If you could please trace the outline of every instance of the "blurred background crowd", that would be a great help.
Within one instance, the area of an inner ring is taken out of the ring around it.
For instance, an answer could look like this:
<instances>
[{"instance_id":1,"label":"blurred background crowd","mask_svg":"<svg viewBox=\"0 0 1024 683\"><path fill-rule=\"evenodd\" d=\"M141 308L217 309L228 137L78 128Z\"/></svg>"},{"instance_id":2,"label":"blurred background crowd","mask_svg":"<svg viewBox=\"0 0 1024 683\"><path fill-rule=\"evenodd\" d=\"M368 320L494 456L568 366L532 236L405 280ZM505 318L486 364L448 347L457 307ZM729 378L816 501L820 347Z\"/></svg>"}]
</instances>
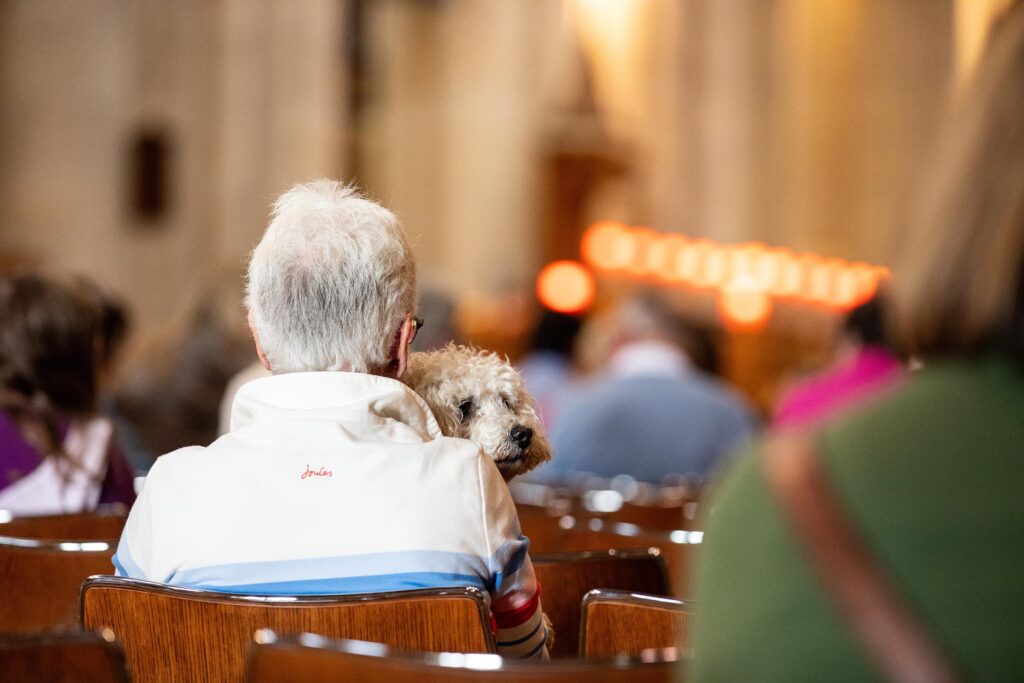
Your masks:
<instances>
[{"instance_id":1,"label":"blurred background crowd","mask_svg":"<svg viewBox=\"0 0 1024 683\"><path fill-rule=\"evenodd\" d=\"M50 2L3 0L0 14L0 272L39 270L89 278L118 318L117 351L104 362L101 405L116 412L131 464L142 470L161 452L214 439L226 382L254 360L240 304L244 262L264 226L270 201L295 182L326 176L350 180L398 213L415 244L422 275L423 349L453 340L493 348L525 363L552 428L559 408L552 394L606 366L623 336L622 302L653 297L687 329L659 333L684 347L690 363L729 385L749 425L769 419L789 384L836 361L844 317L890 277L893 258L906 239L900 223L920 160L930 151L945 106L972 72L991 21L1010 3L993 0L907 1L718 0L710 2L576 0L499 3L429 0L225 0ZM569 314L569 322L552 323L552 309Z\"/></svg>"}]
</instances>

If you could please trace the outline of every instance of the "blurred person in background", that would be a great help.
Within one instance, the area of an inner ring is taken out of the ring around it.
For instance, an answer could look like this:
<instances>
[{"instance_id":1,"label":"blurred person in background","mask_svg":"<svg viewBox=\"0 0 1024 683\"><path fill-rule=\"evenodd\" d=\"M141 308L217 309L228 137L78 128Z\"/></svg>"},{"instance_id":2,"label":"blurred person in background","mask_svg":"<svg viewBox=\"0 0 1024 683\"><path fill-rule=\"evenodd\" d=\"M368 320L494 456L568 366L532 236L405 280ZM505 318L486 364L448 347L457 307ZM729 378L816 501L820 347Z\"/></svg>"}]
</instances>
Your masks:
<instances>
[{"instance_id":1,"label":"blurred person in background","mask_svg":"<svg viewBox=\"0 0 1024 683\"><path fill-rule=\"evenodd\" d=\"M574 346L582 325L581 316L562 313L544 308L531 336L529 350L517 364L527 388L536 400L539 415L547 430L551 430L556 422L561 405L573 386L580 378L573 360Z\"/></svg>"},{"instance_id":2,"label":"blurred person in background","mask_svg":"<svg viewBox=\"0 0 1024 683\"><path fill-rule=\"evenodd\" d=\"M819 421L849 410L894 386L905 375L905 364L890 347L885 328L882 294L855 308L850 314L841 329L834 367L816 376L798 383L783 396L777 407L773 422L774 427L791 427Z\"/></svg>"},{"instance_id":3,"label":"blurred person in background","mask_svg":"<svg viewBox=\"0 0 1024 683\"><path fill-rule=\"evenodd\" d=\"M89 296L100 313L100 344L98 374L98 393L97 404L100 412L114 423L120 445L127 461L135 474L144 473L152 465L153 455L142 443L134 423L122 414L117 398L117 379L121 353L130 331L130 318L124 302L89 278L80 278L76 284L80 291Z\"/></svg>"},{"instance_id":4,"label":"blurred person in background","mask_svg":"<svg viewBox=\"0 0 1024 683\"><path fill-rule=\"evenodd\" d=\"M907 351L923 359L924 368L880 401L812 433L775 435L737 463L712 498L693 596L700 606L695 627L695 657L686 675L691 681L830 681L923 680L1024 681L1024 366L1024 5L1017 4L997 26L973 82L963 92L923 184L904 263L893 270L893 326Z\"/></svg>"},{"instance_id":5,"label":"blurred person in background","mask_svg":"<svg viewBox=\"0 0 1024 683\"><path fill-rule=\"evenodd\" d=\"M0 279L0 497L0 508L22 515L60 514L88 511L103 503L132 503L134 499L132 472L121 451L111 421L97 414L96 403L102 360L108 348L101 309L89 292L81 293L64 282L28 274Z\"/></svg>"},{"instance_id":6,"label":"blurred person in background","mask_svg":"<svg viewBox=\"0 0 1024 683\"><path fill-rule=\"evenodd\" d=\"M130 426L132 453L130 457L137 470L148 470L159 454L194 444L208 444L217 438L221 401L228 383L248 362L251 352L251 341L241 316L231 310L239 305L240 289L236 283L207 287L198 305L185 322L150 343L122 372L112 404L117 416ZM270 374L260 366L259 376Z\"/></svg>"},{"instance_id":7,"label":"blurred person in background","mask_svg":"<svg viewBox=\"0 0 1024 683\"><path fill-rule=\"evenodd\" d=\"M92 301L99 314L99 348L98 383L101 389L111 382L130 327L129 315L123 302L93 280L83 277L77 279L75 286L77 290Z\"/></svg>"},{"instance_id":8,"label":"blurred person in background","mask_svg":"<svg viewBox=\"0 0 1024 683\"><path fill-rule=\"evenodd\" d=\"M642 482L658 483L672 474L707 476L729 451L754 432L757 422L753 411L738 391L695 367L688 356L689 327L669 305L654 294L648 293L624 302L613 316L612 351L601 374L566 399L550 438L554 453L553 459L528 476L532 482L571 485L591 475L606 478L626 474Z\"/></svg>"},{"instance_id":9,"label":"blurred person in background","mask_svg":"<svg viewBox=\"0 0 1024 683\"><path fill-rule=\"evenodd\" d=\"M421 290L417 306L420 316L425 322L424 327L418 330L414 340L410 347L412 352L437 350L450 343L463 344L455 319L456 304L451 294L443 288L435 285L426 285Z\"/></svg>"}]
</instances>

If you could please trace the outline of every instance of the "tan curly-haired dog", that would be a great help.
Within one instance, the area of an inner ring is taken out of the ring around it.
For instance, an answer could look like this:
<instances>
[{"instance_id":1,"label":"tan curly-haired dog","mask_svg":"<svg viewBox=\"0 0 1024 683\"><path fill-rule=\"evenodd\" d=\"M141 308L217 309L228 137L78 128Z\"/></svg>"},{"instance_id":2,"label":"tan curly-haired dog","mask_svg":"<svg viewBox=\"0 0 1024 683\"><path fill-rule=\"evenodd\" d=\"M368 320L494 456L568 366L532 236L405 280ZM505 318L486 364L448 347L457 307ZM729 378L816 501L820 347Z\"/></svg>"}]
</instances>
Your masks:
<instances>
[{"instance_id":1,"label":"tan curly-haired dog","mask_svg":"<svg viewBox=\"0 0 1024 683\"><path fill-rule=\"evenodd\" d=\"M450 344L440 350L410 354L407 369L400 379L425 400L436 418L443 435L465 438L478 443L486 454L494 460L505 480L531 470L551 457L550 445L543 433L532 396L527 392L519 372L505 359L492 352Z\"/></svg>"}]
</instances>

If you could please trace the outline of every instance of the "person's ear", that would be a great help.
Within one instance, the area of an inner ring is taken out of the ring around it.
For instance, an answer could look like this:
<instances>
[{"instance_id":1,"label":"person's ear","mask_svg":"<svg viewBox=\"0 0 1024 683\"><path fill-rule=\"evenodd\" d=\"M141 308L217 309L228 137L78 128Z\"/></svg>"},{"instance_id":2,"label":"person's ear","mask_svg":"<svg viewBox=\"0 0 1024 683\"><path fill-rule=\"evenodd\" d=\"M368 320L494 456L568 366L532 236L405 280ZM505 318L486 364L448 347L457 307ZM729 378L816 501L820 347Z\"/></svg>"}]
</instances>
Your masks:
<instances>
[{"instance_id":1,"label":"person's ear","mask_svg":"<svg viewBox=\"0 0 1024 683\"><path fill-rule=\"evenodd\" d=\"M413 338L413 316L411 312L404 318L399 330L397 347L394 358L397 363L395 366L395 378L398 379L403 375L407 368L408 361L409 347Z\"/></svg>"},{"instance_id":2,"label":"person's ear","mask_svg":"<svg viewBox=\"0 0 1024 683\"><path fill-rule=\"evenodd\" d=\"M253 338L257 354L261 363L265 369L272 372L272 368L268 359L262 348L255 326L254 326L251 313L250 312L247 316L248 325Z\"/></svg>"}]
</instances>

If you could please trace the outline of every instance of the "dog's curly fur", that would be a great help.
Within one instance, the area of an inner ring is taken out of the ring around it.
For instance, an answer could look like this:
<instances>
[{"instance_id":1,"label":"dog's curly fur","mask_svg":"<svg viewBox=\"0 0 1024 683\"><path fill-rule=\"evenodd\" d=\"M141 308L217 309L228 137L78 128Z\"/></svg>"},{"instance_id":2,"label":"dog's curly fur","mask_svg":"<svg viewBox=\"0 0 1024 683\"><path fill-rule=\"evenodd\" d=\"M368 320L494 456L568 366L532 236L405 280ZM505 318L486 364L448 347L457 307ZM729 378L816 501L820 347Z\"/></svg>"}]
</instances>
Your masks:
<instances>
[{"instance_id":1,"label":"dog's curly fur","mask_svg":"<svg viewBox=\"0 0 1024 683\"><path fill-rule=\"evenodd\" d=\"M465 438L479 444L485 454L493 459L505 480L529 471L551 458L551 449L542 429L533 398L527 391L520 374L507 360L494 353L470 347L449 344L440 350L411 353L402 381L424 399L434 415L444 435ZM547 614L542 614L549 650L554 643L555 631ZM523 429L529 430L529 437L524 437ZM518 438L512 432L517 428Z\"/></svg>"},{"instance_id":2,"label":"dog's curly fur","mask_svg":"<svg viewBox=\"0 0 1024 683\"><path fill-rule=\"evenodd\" d=\"M534 400L528 392L518 371L505 359L492 352L464 346L449 345L436 351L411 353L402 380L425 400L436 418L443 435L465 438L478 443L486 454L494 460L506 481L517 475L531 470L551 457L551 450L536 412Z\"/></svg>"}]
</instances>

